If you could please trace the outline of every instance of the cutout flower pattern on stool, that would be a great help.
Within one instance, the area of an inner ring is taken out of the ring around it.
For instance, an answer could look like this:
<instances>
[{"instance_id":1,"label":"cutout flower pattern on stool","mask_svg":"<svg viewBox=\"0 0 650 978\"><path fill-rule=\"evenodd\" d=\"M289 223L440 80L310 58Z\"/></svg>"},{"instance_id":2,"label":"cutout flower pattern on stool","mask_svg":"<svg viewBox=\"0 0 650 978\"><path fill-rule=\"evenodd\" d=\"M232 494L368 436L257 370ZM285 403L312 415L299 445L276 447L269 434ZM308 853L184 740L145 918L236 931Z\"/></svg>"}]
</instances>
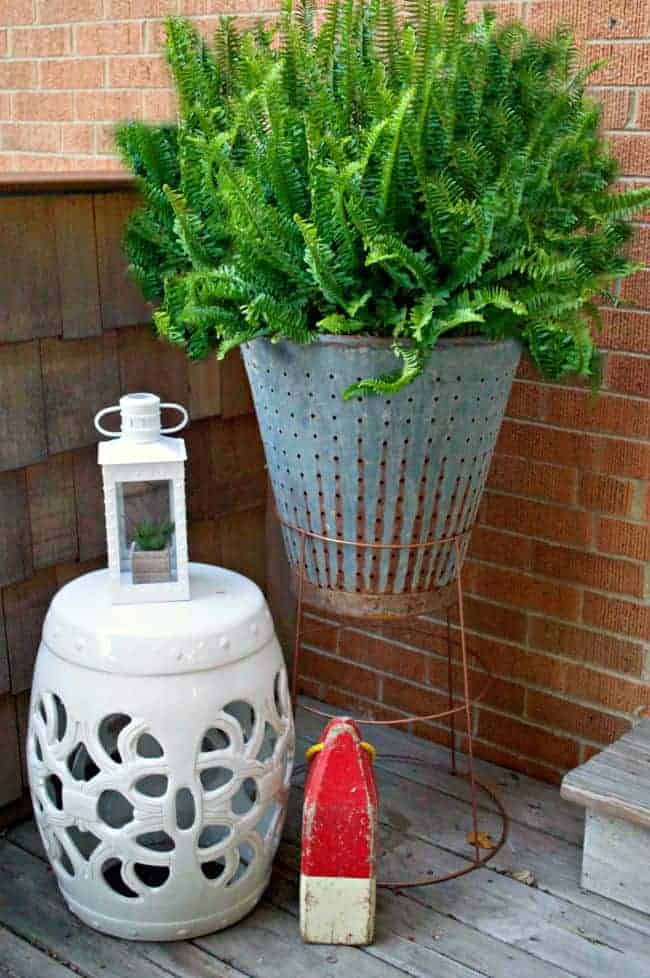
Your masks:
<instances>
[{"instance_id":1,"label":"cutout flower pattern on stool","mask_svg":"<svg viewBox=\"0 0 650 978\"><path fill-rule=\"evenodd\" d=\"M249 873L260 855L274 852L281 834L293 754L293 735L285 670L279 670L268 696L258 704L239 699L225 704L214 716L196 744L193 769L188 765L185 784L175 780L166 756L164 740L141 719L118 711L99 718L99 722L78 721L54 691L34 692L28 740L28 764L39 828L47 851L62 883L77 876L103 881L113 894L126 901L150 897L173 877L177 845L189 835L195 856L197 877L215 886L235 886Z\"/></svg>"}]
</instances>

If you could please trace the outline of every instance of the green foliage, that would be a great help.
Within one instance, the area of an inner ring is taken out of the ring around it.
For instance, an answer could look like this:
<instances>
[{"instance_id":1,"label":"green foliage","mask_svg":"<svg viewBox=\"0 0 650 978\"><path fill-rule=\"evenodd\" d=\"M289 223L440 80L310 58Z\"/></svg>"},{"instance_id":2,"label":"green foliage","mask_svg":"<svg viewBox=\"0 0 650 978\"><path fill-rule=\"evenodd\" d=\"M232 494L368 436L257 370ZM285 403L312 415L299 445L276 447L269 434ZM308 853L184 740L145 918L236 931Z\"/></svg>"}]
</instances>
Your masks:
<instances>
[{"instance_id":1,"label":"green foliage","mask_svg":"<svg viewBox=\"0 0 650 978\"><path fill-rule=\"evenodd\" d=\"M216 349L219 355L256 336L307 343L321 333L363 333L395 338L396 373L362 381L345 395L396 391L418 375L440 335L470 333L521 338L544 378L558 379L569 373L598 377L594 339L599 319L592 299L635 268L624 256L631 215L650 199L650 188L613 193L616 164L599 132L601 108L584 93L591 68L579 69L572 36L563 29L544 39L517 23L500 26L491 11L469 24L464 1L407 0L405 17L398 17L394 0L332 0L318 31L306 0L296 8L287 0L275 36L262 28L239 34L231 20L223 19L211 46L185 21L170 20L166 52L180 100L176 127L127 124L117 134L123 156L138 177L145 201L129 223L125 241L133 273L147 297L160 303L154 320L159 333L197 359Z\"/></svg>"},{"instance_id":2,"label":"green foliage","mask_svg":"<svg viewBox=\"0 0 650 978\"><path fill-rule=\"evenodd\" d=\"M134 529L134 539L138 549L142 551L156 551L164 549L171 539L175 528L172 522L162 520L160 521L142 521L137 524Z\"/></svg>"}]
</instances>

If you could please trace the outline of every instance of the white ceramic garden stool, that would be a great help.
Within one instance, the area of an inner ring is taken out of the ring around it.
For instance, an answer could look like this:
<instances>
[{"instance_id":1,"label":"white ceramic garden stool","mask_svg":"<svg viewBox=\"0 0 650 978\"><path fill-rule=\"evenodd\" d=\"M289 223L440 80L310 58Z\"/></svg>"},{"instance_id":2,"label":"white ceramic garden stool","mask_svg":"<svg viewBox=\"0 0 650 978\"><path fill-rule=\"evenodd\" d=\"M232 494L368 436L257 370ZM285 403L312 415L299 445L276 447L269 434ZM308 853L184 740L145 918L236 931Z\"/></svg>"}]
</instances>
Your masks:
<instances>
[{"instance_id":1,"label":"white ceramic garden stool","mask_svg":"<svg viewBox=\"0 0 650 978\"><path fill-rule=\"evenodd\" d=\"M90 573L67 584L54 598L46 618L34 676L27 746L29 777L37 824L68 908L88 924L115 936L151 940L172 940L201 935L232 924L253 908L267 885L284 820L293 758L294 738L285 667L268 608L258 586L238 574L213 566L190 564L190 601L112 607L107 570Z\"/></svg>"}]
</instances>

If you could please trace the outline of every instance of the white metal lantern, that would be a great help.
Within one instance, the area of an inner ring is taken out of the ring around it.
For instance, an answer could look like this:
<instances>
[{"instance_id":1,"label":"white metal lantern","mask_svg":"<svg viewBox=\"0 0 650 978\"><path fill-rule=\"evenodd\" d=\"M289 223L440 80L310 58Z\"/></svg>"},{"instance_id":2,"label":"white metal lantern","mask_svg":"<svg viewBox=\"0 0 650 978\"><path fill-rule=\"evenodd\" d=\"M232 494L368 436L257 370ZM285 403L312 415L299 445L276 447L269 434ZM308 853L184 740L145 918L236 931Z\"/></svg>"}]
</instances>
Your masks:
<instances>
[{"instance_id":1,"label":"white metal lantern","mask_svg":"<svg viewBox=\"0 0 650 978\"><path fill-rule=\"evenodd\" d=\"M118 405L103 409L95 417L96 430L116 441L100 443L98 456L103 474L108 560L112 602L122 604L186 600L190 598L185 497L185 462L187 457L184 439L168 436L182 429L188 422L187 410L179 404L161 404L159 396L149 393L134 393L123 396ZM182 421L172 428L162 429L160 415L162 408L176 409L182 413ZM121 413L121 431L113 431L103 428L100 422L104 416L116 412Z\"/></svg>"}]
</instances>

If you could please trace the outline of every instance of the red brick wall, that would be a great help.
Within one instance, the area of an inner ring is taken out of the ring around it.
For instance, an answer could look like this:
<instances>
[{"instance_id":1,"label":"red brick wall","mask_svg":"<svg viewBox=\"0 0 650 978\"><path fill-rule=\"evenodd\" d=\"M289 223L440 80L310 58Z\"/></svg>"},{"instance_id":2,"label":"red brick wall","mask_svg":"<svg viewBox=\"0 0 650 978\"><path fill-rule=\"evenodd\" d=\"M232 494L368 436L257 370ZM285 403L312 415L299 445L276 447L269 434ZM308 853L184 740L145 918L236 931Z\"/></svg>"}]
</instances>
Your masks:
<instances>
[{"instance_id":1,"label":"red brick wall","mask_svg":"<svg viewBox=\"0 0 650 978\"><path fill-rule=\"evenodd\" d=\"M625 730L633 715L650 703L646 662L650 632L647 565L650 557L650 269L623 285L622 295L638 302L636 311L607 311L602 344L606 354L604 391L595 403L581 387L542 385L524 364L514 390L465 574L471 643L502 678L474 717L480 754L552 779ZM152 119L172 117L173 105L165 70L157 53L163 17L170 12L193 16L208 30L223 10L272 15L276 0L0 0L0 170L117 168L110 141L111 123L124 116ZM650 2L646 0L497 0L493 4L503 16L520 15L543 30L560 20L573 22L590 58L610 57L593 81L606 105L605 126L621 160L625 184L650 181ZM345 705L426 712L440 700L425 694L427 682L440 687L445 675L435 651L420 651L414 635L408 650L357 635L336 647L330 626L315 619L309 622L305 688ZM640 223L632 252L650 266L650 217ZM439 740L442 730L426 724L418 731Z\"/></svg>"},{"instance_id":2,"label":"red brick wall","mask_svg":"<svg viewBox=\"0 0 650 978\"><path fill-rule=\"evenodd\" d=\"M0 172L18 170L91 170L119 168L112 146L113 123L126 117L150 120L173 117L174 107L167 70L159 54L165 16L179 13L195 19L207 33L214 29L221 13L228 12L269 14L279 7L279 0L123 0L0 0Z\"/></svg>"},{"instance_id":3,"label":"red brick wall","mask_svg":"<svg viewBox=\"0 0 650 978\"><path fill-rule=\"evenodd\" d=\"M541 384L528 364L523 364L514 387L464 575L470 646L499 677L473 716L478 754L553 781L566 770L623 733L637 714L650 706L650 605L650 269L623 283L621 295L638 303L634 311L606 310L602 345L605 355L605 389L595 401L583 387ZM650 3L646 0L534 0L490 4L506 17L519 14L544 31L559 20L573 23L590 59L612 58L594 79L594 90L606 102L605 126L621 162L623 183L650 182ZM444 630L432 623L432 636L403 635L400 646L357 630L338 634L324 618L313 615L306 622L303 688L350 709L396 717L408 712L423 714L445 709ZM641 217L633 251L636 260L650 265L650 216ZM416 726L417 733L446 742L447 728L431 723ZM476 689L482 678L478 669L471 678ZM439 692L428 694L429 683Z\"/></svg>"}]
</instances>

